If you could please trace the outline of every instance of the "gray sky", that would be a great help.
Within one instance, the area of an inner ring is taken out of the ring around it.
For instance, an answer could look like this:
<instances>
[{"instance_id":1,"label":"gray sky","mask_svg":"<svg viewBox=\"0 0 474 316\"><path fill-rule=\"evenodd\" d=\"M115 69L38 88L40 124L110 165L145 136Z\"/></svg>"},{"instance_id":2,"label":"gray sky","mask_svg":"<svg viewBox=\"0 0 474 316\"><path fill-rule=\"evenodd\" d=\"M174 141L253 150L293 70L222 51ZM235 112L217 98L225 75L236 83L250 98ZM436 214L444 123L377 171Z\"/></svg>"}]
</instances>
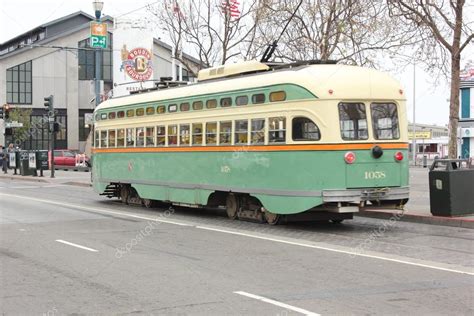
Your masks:
<instances>
[{"instance_id":1,"label":"gray sky","mask_svg":"<svg viewBox=\"0 0 474 316\"><path fill-rule=\"evenodd\" d=\"M78 11L83 11L93 15L92 0L15 0L11 1L1 0L0 13L0 44L14 37L42 24ZM433 85L431 76L423 71L421 67L416 67L416 121L420 123L444 125L448 123L449 109L449 90L446 80L439 80L437 86ZM143 14L145 9L130 12L157 1L151 0L104 0L104 14L116 17L124 14L130 17ZM409 66L402 71L390 72L393 76L400 80L406 93L408 108L408 119L412 121L413 101L413 67Z\"/></svg>"}]
</instances>

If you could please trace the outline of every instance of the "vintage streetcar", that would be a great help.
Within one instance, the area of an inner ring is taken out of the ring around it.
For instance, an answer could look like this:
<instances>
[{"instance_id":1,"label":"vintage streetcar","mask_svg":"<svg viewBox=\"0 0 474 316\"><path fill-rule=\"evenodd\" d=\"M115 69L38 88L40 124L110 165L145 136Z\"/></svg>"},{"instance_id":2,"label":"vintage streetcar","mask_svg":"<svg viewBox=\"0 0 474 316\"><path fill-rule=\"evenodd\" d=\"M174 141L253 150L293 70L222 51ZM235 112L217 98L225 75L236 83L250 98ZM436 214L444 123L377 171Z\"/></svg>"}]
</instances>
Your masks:
<instances>
[{"instance_id":1,"label":"vintage streetcar","mask_svg":"<svg viewBox=\"0 0 474 316\"><path fill-rule=\"evenodd\" d=\"M327 220L338 222L352 217L353 213L367 207L403 207L409 197L408 176L408 147L405 97L400 83L383 72L355 66L309 62L283 65L250 61L200 70L197 84L172 87L174 82L161 82L166 88L110 99L100 104L94 112L93 185L95 191L109 197L117 197L126 203L142 203L149 208L156 200L192 207L225 207L229 218L246 218L275 224L283 218Z\"/></svg>"}]
</instances>

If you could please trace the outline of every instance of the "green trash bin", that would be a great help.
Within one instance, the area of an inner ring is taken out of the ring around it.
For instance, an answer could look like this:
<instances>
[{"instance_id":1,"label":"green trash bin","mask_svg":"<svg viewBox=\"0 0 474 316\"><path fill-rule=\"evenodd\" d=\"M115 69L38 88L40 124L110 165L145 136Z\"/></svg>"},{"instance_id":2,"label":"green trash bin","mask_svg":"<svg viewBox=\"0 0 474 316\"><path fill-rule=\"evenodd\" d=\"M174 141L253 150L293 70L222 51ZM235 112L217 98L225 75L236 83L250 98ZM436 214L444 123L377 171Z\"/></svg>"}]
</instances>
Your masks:
<instances>
[{"instance_id":1,"label":"green trash bin","mask_svg":"<svg viewBox=\"0 0 474 316\"><path fill-rule=\"evenodd\" d=\"M474 214L474 169L469 160L457 159L435 159L430 168L429 175L430 207L432 214L438 216L462 216Z\"/></svg>"}]
</instances>

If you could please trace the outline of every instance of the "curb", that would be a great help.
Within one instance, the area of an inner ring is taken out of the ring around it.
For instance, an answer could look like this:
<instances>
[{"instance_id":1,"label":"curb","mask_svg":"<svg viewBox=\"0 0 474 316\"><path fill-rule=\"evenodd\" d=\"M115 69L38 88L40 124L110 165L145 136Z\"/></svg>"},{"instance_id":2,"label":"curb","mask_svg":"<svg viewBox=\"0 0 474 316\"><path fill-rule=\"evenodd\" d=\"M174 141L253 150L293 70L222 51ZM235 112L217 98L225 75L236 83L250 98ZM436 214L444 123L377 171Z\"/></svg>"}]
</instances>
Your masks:
<instances>
[{"instance_id":1,"label":"curb","mask_svg":"<svg viewBox=\"0 0 474 316\"><path fill-rule=\"evenodd\" d=\"M1 179L18 180L34 182L51 183L53 182L51 182L38 176L34 177L32 176L28 176L28 178L22 177L23 176L6 175L8 176L1 175L0 178Z\"/></svg>"},{"instance_id":2,"label":"curb","mask_svg":"<svg viewBox=\"0 0 474 316\"><path fill-rule=\"evenodd\" d=\"M463 228L474 229L474 219L453 218L449 217L417 215L405 213L399 220L401 221L417 223L446 226ZM389 219L398 214L399 213L394 212L374 211L360 211L354 214L354 216L373 218L382 219Z\"/></svg>"}]
</instances>

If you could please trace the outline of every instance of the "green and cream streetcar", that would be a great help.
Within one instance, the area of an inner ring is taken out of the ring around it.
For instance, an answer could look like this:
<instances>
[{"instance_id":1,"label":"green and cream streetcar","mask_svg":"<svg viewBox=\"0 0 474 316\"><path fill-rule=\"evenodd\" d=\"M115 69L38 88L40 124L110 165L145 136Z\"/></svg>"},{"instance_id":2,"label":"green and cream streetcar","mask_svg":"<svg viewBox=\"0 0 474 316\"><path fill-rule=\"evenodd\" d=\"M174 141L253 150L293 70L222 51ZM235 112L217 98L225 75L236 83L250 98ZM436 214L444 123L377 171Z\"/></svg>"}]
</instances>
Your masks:
<instances>
[{"instance_id":1,"label":"green and cream streetcar","mask_svg":"<svg viewBox=\"0 0 474 316\"><path fill-rule=\"evenodd\" d=\"M337 222L350 217L362 207L385 205L402 206L408 199L407 121L403 90L398 82L386 74L372 69L344 65L312 63L274 66L255 61L200 70L197 83L111 99L99 105L95 111L93 162L93 187L96 192L111 197L119 197L125 202L141 202L148 206L157 200L185 206L225 206L230 218L251 218L275 224L282 215L294 214L296 218L332 219Z\"/></svg>"}]
</instances>

